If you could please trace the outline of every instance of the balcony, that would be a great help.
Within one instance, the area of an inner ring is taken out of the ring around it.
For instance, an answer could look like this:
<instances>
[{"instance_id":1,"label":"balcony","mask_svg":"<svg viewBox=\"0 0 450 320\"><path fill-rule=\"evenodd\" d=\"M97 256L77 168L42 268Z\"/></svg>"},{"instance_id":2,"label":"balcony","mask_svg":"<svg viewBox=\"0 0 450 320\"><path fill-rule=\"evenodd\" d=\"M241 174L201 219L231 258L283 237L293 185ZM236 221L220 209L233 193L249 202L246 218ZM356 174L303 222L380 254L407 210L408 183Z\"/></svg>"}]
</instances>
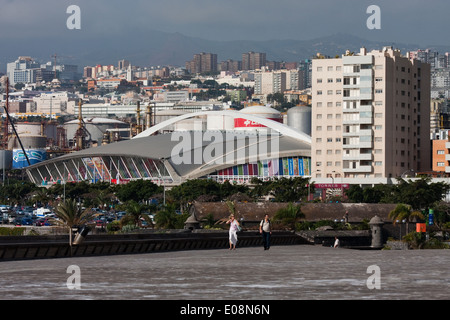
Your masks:
<instances>
[{"instance_id":1,"label":"balcony","mask_svg":"<svg viewBox=\"0 0 450 320\"><path fill-rule=\"evenodd\" d=\"M343 172L346 173L371 173L372 171L372 166L358 166L360 167L352 168L343 168Z\"/></svg>"},{"instance_id":2,"label":"balcony","mask_svg":"<svg viewBox=\"0 0 450 320\"><path fill-rule=\"evenodd\" d=\"M373 160L373 156L372 153L358 153L360 154L356 154L352 155L353 154L348 155L344 155L343 158L344 161L348 160L349 161L362 161L360 160L367 161L371 161Z\"/></svg>"}]
</instances>

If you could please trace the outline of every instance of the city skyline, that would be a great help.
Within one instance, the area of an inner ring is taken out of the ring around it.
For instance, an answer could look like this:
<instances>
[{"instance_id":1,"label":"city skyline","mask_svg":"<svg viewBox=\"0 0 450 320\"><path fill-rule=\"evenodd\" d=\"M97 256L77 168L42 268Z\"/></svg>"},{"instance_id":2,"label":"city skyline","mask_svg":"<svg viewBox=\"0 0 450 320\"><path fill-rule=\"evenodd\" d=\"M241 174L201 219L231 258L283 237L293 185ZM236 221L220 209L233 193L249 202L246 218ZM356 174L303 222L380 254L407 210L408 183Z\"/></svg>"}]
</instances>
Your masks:
<instances>
[{"instance_id":1,"label":"city skyline","mask_svg":"<svg viewBox=\"0 0 450 320\"><path fill-rule=\"evenodd\" d=\"M438 30L446 30L448 25L444 15L450 8L450 3L442 0L434 0L425 7L422 2L401 0L393 2L344 0L298 1L283 0L278 2L276 7L268 1L247 0L243 2L231 0L224 6L212 1L198 0L149 3L141 0L129 2L99 0L94 2L85 0L57 2L46 0L37 2L28 0L0 0L2 9L0 13L0 27L8 32L0 34L0 41L4 44L0 53L0 65L10 58L14 49L14 56L29 55L39 58L56 53L68 56L85 54L92 57L96 52L99 60L106 55L105 50L116 50L133 63L132 56L146 53L149 61L164 62L160 55L177 54L168 50L178 41L200 46L196 51L214 51L203 47L215 45L227 46L227 42L240 41L254 46L243 51L267 52L257 47L268 41L304 41L343 34L361 38L369 42L382 42L386 45L411 44L413 49L435 46L448 46ZM69 30L65 24L70 16L66 11L70 5L78 5L81 11L81 30ZM378 5L381 10L381 30L368 30L366 23L370 16L366 11L370 5ZM151 53L156 49L143 45L145 41L154 42L156 46L167 46L167 51ZM219 60L232 59L237 57L219 55ZM193 53L189 51L184 60L189 60ZM299 59L307 58L298 53Z\"/></svg>"}]
</instances>

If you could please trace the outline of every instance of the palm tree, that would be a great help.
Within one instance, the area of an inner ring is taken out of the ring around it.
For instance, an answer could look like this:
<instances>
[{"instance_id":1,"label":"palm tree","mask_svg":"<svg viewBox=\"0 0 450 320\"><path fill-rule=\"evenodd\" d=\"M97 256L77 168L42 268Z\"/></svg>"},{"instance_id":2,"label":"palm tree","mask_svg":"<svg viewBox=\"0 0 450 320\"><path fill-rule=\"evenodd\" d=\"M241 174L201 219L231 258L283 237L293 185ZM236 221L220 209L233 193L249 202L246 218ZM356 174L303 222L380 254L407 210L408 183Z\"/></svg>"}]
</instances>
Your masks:
<instances>
[{"instance_id":1,"label":"palm tree","mask_svg":"<svg viewBox=\"0 0 450 320\"><path fill-rule=\"evenodd\" d=\"M425 219L424 215L419 211L413 211L411 206L406 204L397 204L397 206L389 213L388 217L392 220L393 220L394 225L395 225L397 221L402 221L404 220L411 223L414 218ZM406 225L406 234L408 234L408 222Z\"/></svg>"},{"instance_id":2,"label":"palm tree","mask_svg":"<svg viewBox=\"0 0 450 320\"><path fill-rule=\"evenodd\" d=\"M47 189L45 188L40 188L38 189L32 193L32 198L33 196L34 201L38 202L42 205L45 206L48 202L50 199L50 197Z\"/></svg>"},{"instance_id":3,"label":"palm tree","mask_svg":"<svg viewBox=\"0 0 450 320\"><path fill-rule=\"evenodd\" d=\"M147 208L147 206L143 204L135 202L136 201L131 200L131 201L127 203L126 210L127 214L131 216L136 226L140 226L140 220L143 215L144 212Z\"/></svg>"},{"instance_id":4,"label":"palm tree","mask_svg":"<svg viewBox=\"0 0 450 320\"><path fill-rule=\"evenodd\" d=\"M159 228L168 229L172 229L176 228L176 225L178 221L175 206L172 204L168 204L170 205L167 205L155 215L155 221L157 225Z\"/></svg>"},{"instance_id":5,"label":"palm tree","mask_svg":"<svg viewBox=\"0 0 450 320\"><path fill-rule=\"evenodd\" d=\"M72 199L67 199L61 203L55 210L55 215L58 219L53 220L56 224L61 225L69 229L69 244L72 251L72 228L76 226L81 226L86 224L92 221L94 214L90 209L83 209L77 204L76 200Z\"/></svg>"},{"instance_id":6,"label":"palm tree","mask_svg":"<svg viewBox=\"0 0 450 320\"><path fill-rule=\"evenodd\" d=\"M287 224L291 224L293 230L295 231L296 229L296 224L298 220L305 217L301 210L301 205L294 205L293 203L289 203L287 207L280 209L276 212L274 216L274 220L278 220L283 222Z\"/></svg>"},{"instance_id":7,"label":"palm tree","mask_svg":"<svg viewBox=\"0 0 450 320\"><path fill-rule=\"evenodd\" d=\"M226 204L228 207L229 211L231 215L235 215L236 211L235 204L233 201L228 200L227 199Z\"/></svg>"}]
</instances>

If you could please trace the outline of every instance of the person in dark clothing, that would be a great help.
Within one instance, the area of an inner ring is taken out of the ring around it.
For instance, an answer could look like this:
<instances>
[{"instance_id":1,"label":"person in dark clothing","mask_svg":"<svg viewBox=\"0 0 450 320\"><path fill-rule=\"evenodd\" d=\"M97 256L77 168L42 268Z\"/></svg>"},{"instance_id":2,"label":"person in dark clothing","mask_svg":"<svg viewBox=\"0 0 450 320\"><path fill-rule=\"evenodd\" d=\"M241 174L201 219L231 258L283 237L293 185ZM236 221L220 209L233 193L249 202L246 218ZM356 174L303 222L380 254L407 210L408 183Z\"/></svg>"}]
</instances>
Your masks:
<instances>
[{"instance_id":1,"label":"person in dark clothing","mask_svg":"<svg viewBox=\"0 0 450 320\"><path fill-rule=\"evenodd\" d=\"M272 231L271 228L271 222L267 213L262 221L261 221L259 229L260 229L260 234L262 234L264 247L264 250L268 250L270 247L270 239Z\"/></svg>"}]
</instances>

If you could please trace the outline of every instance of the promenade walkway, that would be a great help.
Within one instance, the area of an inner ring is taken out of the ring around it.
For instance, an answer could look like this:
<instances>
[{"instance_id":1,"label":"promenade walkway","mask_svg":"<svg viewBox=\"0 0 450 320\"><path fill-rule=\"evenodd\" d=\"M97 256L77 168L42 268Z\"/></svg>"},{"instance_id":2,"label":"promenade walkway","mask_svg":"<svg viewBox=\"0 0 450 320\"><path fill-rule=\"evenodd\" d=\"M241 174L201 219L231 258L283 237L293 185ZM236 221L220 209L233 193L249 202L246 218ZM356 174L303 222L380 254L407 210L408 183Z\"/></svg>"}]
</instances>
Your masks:
<instances>
[{"instance_id":1,"label":"promenade walkway","mask_svg":"<svg viewBox=\"0 0 450 320\"><path fill-rule=\"evenodd\" d=\"M306 245L274 246L266 252L262 247L239 248L233 251L222 249L164 252L144 254L66 258L2 262L0 266L0 299L28 299L83 300L87 299L108 300L122 299L177 300L268 300L337 299L450 299L450 279L448 275L448 268L450 261L450 250L393 250L389 251L357 250ZM67 268L74 265L79 267L79 290L69 289L66 282L72 273L67 273ZM368 289L367 279L376 273L368 272L369 265L379 267L379 278L380 289Z\"/></svg>"}]
</instances>

